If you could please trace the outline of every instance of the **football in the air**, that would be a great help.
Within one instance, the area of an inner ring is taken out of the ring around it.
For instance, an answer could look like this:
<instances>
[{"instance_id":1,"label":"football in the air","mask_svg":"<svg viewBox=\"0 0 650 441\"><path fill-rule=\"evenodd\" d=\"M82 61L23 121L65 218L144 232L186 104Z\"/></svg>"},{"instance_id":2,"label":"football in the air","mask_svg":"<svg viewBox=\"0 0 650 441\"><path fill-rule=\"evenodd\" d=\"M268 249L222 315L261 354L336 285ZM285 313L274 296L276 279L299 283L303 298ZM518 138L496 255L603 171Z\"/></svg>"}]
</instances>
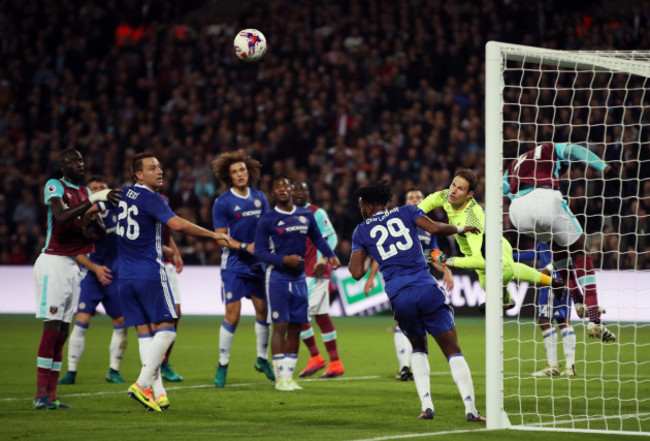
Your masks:
<instances>
[{"instance_id":1,"label":"football in the air","mask_svg":"<svg viewBox=\"0 0 650 441\"><path fill-rule=\"evenodd\" d=\"M239 59L245 62L257 62L265 56L267 49L267 41L264 35L259 30L253 29L245 29L238 32L234 40L234 52Z\"/></svg>"}]
</instances>

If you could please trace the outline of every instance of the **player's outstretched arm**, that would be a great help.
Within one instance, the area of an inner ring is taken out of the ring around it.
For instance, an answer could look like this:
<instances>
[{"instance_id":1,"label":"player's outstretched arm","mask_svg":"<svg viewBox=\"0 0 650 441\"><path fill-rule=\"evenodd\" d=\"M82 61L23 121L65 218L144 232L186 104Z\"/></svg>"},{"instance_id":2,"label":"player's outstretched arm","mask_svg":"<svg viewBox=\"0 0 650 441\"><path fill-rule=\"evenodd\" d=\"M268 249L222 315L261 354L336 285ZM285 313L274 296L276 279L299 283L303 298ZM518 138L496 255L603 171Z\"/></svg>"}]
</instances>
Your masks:
<instances>
[{"instance_id":1,"label":"player's outstretched arm","mask_svg":"<svg viewBox=\"0 0 650 441\"><path fill-rule=\"evenodd\" d=\"M83 215L87 212L90 214L95 210L89 210L93 205L88 199L79 204L72 207L66 208L63 203L62 199L59 197L52 197L49 202L52 211L52 215L55 220L60 223L64 223Z\"/></svg>"},{"instance_id":2,"label":"player's outstretched arm","mask_svg":"<svg viewBox=\"0 0 650 441\"><path fill-rule=\"evenodd\" d=\"M86 213L91 214L100 210L95 204L99 202L105 202L107 201L116 204L120 200L122 189L107 190L103 190L92 195L87 199L81 203L72 207L65 207L61 198L59 197L54 197L50 199L49 203L52 210L52 214L55 220L60 223L64 223L76 218Z\"/></svg>"},{"instance_id":3,"label":"player's outstretched arm","mask_svg":"<svg viewBox=\"0 0 650 441\"><path fill-rule=\"evenodd\" d=\"M233 238L232 237L230 243L228 243L224 240L219 240L218 242L219 246L226 246L232 249L237 250L248 252L252 254L254 253L254 243L249 243L241 242ZM221 234L226 234L229 228L215 228L214 232Z\"/></svg>"},{"instance_id":4,"label":"player's outstretched arm","mask_svg":"<svg viewBox=\"0 0 650 441\"><path fill-rule=\"evenodd\" d=\"M232 240L229 235L208 230L184 219L178 216L174 216L167 221L167 226L173 230L182 232L189 235L200 237L204 237L217 240L224 240L229 246Z\"/></svg>"},{"instance_id":5,"label":"player's outstretched arm","mask_svg":"<svg viewBox=\"0 0 650 441\"><path fill-rule=\"evenodd\" d=\"M455 226L443 223L433 221L429 218L425 216L420 216L415 222L417 226L432 234L453 235L451 234L480 233L480 229L473 226Z\"/></svg>"}]
</instances>

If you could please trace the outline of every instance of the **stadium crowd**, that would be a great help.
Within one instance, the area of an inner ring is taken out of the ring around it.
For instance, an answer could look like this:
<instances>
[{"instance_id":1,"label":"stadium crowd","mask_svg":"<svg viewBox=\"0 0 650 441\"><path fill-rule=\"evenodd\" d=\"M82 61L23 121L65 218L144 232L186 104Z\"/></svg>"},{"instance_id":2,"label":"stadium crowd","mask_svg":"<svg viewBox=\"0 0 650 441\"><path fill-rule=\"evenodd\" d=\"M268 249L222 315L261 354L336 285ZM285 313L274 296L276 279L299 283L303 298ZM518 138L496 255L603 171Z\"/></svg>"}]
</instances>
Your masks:
<instances>
[{"instance_id":1,"label":"stadium crowd","mask_svg":"<svg viewBox=\"0 0 650 441\"><path fill-rule=\"evenodd\" d=\"M59 177L58 154L67 147L75 147L85 155L87 173L104 175L112 187L133 183L128 164L135 153L151 150L164 164L167 194L174 212L212 230L211 207L220 189L209 164L220 153L241 147L264 165L260 188L268 194L272 175L286 171L312 187L313 201L327 211L339 235L338 256L348 259L352 230L360 219L354 193L359 186L382 177L389 180L398 195L416 185L426 194L447 187L456 168L467 167L484 176L484 45L489 39L559 49L637 49L650 47L650 12L626 2L616 3L616 11L593 2L487 0L483 2L348 0L321 2L279 0L262 4L245 2L236 20L227 21L208 14L192 14L181 20L179 12L158 1L29 0L0 3L0 156L0 264L33 264L44 242L46 220L42 189L48 178ZM641 121L636 139L612 138L612 147L602 153L623 179L626 195L639 195L612 203L585 197L585 170L578 168L571 170L570 206L586 223L590 249L597 268L650 269L650 246L647 215L650 210L650 158L648 121ZM233 33L246 26L261 29L269 40L269 52L264 62L254 65L239 62L232 54ZM213 242L178 237L185 264L216 264L221 256ZM481 203L484 199L484 184L482 180L475 195ZM585 143L585 138L555 140Z\"/></svg>"}]
</instances>

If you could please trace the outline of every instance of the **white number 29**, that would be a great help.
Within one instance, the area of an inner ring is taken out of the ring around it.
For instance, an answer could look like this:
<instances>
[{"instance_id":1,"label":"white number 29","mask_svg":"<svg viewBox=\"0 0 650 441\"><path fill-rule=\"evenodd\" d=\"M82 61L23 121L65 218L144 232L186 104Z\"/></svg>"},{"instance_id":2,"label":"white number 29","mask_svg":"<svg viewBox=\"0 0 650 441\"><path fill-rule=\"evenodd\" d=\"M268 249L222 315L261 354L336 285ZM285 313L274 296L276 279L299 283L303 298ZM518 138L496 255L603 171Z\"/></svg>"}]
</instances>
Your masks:
<instances>
[{"instance_id":1,"label":"white number 29","mask_svg":"<svg viewBox=\"0 0 650 441\"><path fill-rule=\"evenodd\" d=\"M381 225L377 225L370 230L370 237L374 239L378 236L377 243L377 248L383 260L390 258L398 253L398 249L404 251L409 249L412 247L413 243L409 230L399 218L394 218L387 221L386 226ZM384 248L384 243L389 236L396 238L403 238L404 240L389 244L387 248Z\"/></svg>"},{"instance_id":2,"label":"white number 29","mask_svg":"<svg viewBox=\"0 0 650 441\"><path fill-rule=\"evenodd\" d=\"M117 234L122 238L126 233L126 237L130 240L138 239L140 230L139 225L131 216L138 216L138 207L133 204L130 208L125 201L120 201L118 206L119 210L118 217L118 223L116 229ZM120 225L120 220L124 219L126 219L127 224L126 228Z\"/></svg>"}]
</instances>

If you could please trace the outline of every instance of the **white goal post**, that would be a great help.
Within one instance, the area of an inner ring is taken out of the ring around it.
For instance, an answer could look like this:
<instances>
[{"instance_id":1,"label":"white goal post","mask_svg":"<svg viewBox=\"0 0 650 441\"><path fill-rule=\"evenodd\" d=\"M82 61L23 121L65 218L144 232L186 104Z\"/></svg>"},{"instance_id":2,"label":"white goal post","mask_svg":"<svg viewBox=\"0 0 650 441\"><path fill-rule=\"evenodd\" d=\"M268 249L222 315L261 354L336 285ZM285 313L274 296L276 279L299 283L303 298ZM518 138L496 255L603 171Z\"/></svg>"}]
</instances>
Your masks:
<instances>
[{"instance_id":1,"label":"white goal post","mask_svg":"<svg viewBox=\"0 0 650 441\"><path fill-rule=\"evenodd\" d=\"M644 176L640 170L647 172L650 147L650 51L563 51L488 41L486 48L485 112L486 136L485 170L486 256L486 416L488 429L548 430L650 435L650 324L640 322L610 321L605 313L602 320L617 336L617 341L608 343L586 337L587 319L572 321L577 340L576 361L578 375L572 378L557 376L538 378L530 374L546 361L540 330L534 319L536 290L532 300L528 297L517 317L504 316L502 308L502 236L516 237L515 250L520 249L519 235L514 228L506 228L508 212L502 193L502 177L509 163L535 145L546 143L570 143L580 145L599 156L617 155L616 162L623 176L618 195L605 194L606 183L600 173L583 172L581 187L565 178L561 191L584 228L585 218L594 226L596 220L606 227L609 235L595 228L585 228L586 240L594 254L602 256L600 264L611 258L604 250L607 236L620 245L629 242L631 247L618 253L619 263L611 271L615 277L627 278L626 274L645 277L646 283L638 289L641 296L650 299L650 272L647 268L649 243L643 249L635 231L625 229L638 224L643 197L650 198L650 176ZM615 214L604 211L607 197L620 207L634 207L631 213L619 208ZM650 316L650 307L646 304L637 306L639 316ZM570 186L581 195L573 199L565 193ZM602 212L592 216L592 209L602 202ZM599 193L591 193L595 181L601 181ZM558 340L558 353L562 355L562 346ZM609 308L624 308L613 303ZM583 204L585 211L575 212Z\"/></svg>"}]
</instances>

